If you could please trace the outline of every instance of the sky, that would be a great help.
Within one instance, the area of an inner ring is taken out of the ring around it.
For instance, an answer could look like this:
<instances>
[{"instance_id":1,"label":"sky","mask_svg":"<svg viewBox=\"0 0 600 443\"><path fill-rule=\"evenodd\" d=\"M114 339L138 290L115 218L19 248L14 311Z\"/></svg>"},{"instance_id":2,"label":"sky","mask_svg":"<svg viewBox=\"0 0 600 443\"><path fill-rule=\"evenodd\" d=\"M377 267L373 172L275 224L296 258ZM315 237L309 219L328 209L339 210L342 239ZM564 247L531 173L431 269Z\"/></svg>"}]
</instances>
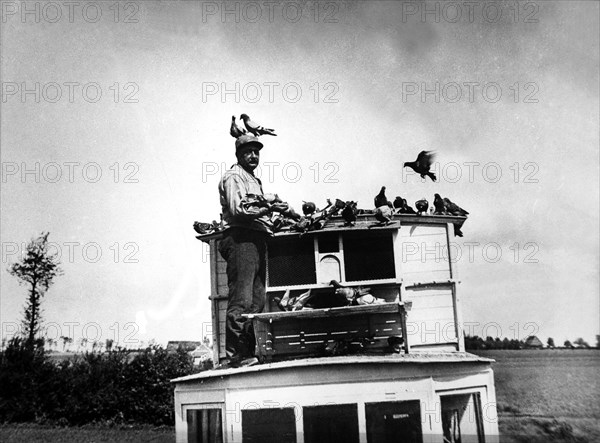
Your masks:
<instances>
[{"instance_id":1,"label":"sky","mask_svg":"<svg viewBox=\"0 0 600 443\"><path fill-rule=\"evenodd\" d=\"M410 203L438 192L470 211L463 237L454 239L461 256L457 263L464 327L471 334L524 339L531 334L560 343L582 337L592 344L600 330L599 265L599 3L586 1L504 2L298 2L264 3L165 1L123 2L1 2L1 221L0 318L3 339L13 334L22 317L27 290L6 272L29 240L46 230L65 270L42 300L47 336L113 340L129 347L172 340L199 340L210 333L210 275L207 246L195 239L192 222L218 219L220 210L217 187L220 174L235 162L234 141L228 134L231 116L246 113L261 124L276 129L277 137L263 137L260 174L265 192L276 192L298 210L305 199L323 206L327 198L359 201L357 206L370 209L374 196L384 184L390 198L401 195ZM437 151L438 182L424 181L401 166L424 149Z\"/></svg>"}]
</instances>

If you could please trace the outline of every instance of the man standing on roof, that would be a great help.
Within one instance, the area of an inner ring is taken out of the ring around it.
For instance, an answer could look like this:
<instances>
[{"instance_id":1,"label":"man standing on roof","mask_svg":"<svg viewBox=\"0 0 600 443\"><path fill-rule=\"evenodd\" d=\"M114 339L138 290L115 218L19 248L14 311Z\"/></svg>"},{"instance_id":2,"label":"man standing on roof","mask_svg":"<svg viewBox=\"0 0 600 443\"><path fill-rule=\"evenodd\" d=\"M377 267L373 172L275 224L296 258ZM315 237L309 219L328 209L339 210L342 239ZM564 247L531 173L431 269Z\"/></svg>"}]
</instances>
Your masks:
<instances>
[{"instance_id":1,"label":"man standing on roof","mask_svg":"<svg viewBox=\"0 0 600 443\"><path fill-rule=\"evenodd\" d=\"M226 361L221 365L234 367L252 364L257 361L254 357L255 338L250 321L246 320L241 314L261 313L266 303L265 281L266 277L266 242L268 237L272 235L270 216L273 211L284 212L289 208L286 203L270 203L265 199L261 181L253 174L259 163L260 151L264 145L254 135L244 134L235 141L237 162L223 176L219 184L219 191L225 231L224 236L219 245L219 251L227 263L228 292L228 303L226 317Z\"/></svg>"}]
</instances>

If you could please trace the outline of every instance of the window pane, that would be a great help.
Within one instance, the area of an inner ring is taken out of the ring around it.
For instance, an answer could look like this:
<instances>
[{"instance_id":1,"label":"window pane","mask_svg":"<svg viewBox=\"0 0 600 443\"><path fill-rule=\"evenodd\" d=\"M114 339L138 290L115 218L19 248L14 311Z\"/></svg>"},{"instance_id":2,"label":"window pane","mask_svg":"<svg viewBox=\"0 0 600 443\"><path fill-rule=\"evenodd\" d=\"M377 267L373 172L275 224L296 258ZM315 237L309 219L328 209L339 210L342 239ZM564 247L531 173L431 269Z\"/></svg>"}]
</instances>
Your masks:
<instances>
[{"instance_id":1,"label":"window pane","mask_svg":"<svg viewBox=\"0 0 600 443\"><path fill-rule=\"evenodd\" d=\"M357 404L346 404L344 405L336 405L309 407L303 407L304 443L359 443Z\"/></svg>"},{"instance_id":2,"label":"window pane","mask_svg":"<svg viewBox=\"0 0 600 443\"><path fill-rule=\"evenodd\" d=\"M200 410L187 410L188 440L189 443L223 443L221 416L221 409L202 409Z\"/></svg>"},{"instance_id":3,"label":"window pane","mask_svg":"<svg viewBox=\"0 0 600 443\"><path fill-rule=\"evenodd\" d=\"M395 278L395 270L392 233L388 232L378 233L371 231L367 232L348 232L343 234L343 240L345 271L346 281L353 281Z\"/></svg>"},{"instance_id":4,"label":"window pane","mask_svg":"<svg viewBox=\"0 0 600 443\"><path fill-rule=\"evenodd\" d=\"M306 236L302 238L295 237L289 238L273 238L268 245L268 286L278 286L312 284L316 283L316 271L315 264L314 245L312 236Z\"/></svg>"},{"instance_id":5,"label":"window pane","mask_svg":"<svg viewBox=\"0 0 600 443\"><path fill-rule=\"evenodd\" d=\"M445 441L452 443L476 443L483 442L482 412L478 393L474 394L450 395L441 396L442 422L443 433Z\"/></svg>"},{"instance_id":6,"label":"window pane","mask_svg":"<svg viewBox=\"0 0 600 443\"><path fill-rule=\"evenodd\" d=\"M364 406L366 410L367 440L370 443L393 443L397 442L408 443L419 443L423 442L422 435L420 408L420 403L417 399L413 401L395 402L368 403Z\"/></svg>"},{"instance_id":7,"label":"window pane","mask_svg":"<svg viewBox=\"0 0 600 443\"><path fill-rule=\"evenodd\" d=\"M242 443L296 443L296 433L294 409L290 408L270 409L242 410Z\"/></svg>"}]
</instances>

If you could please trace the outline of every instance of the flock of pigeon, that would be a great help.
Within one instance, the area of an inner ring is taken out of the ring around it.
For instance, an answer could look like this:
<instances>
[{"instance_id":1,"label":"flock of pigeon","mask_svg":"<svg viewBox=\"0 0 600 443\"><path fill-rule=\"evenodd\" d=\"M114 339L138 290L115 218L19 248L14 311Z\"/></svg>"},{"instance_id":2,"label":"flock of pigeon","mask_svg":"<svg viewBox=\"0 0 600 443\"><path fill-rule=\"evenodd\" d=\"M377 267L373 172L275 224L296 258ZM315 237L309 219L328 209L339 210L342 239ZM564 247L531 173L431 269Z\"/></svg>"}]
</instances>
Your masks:
<instances>
[{"instance_id":1,"label":"flock of pigeon","mask_svg":"<svg viewBox=\"0 0 600 443\"><path fill-rule=\"evenodd\" d=\"M291 207L286 211L279 213L272 213L271 220L274 232L287 229L302 233L322 229L330 218L340 214L344 221L344 226L351 226L355 224L358 214L373 214L377 222L369 227L383 226L392 223L395 214L406 214L421 215L425 214L442 215L467 216L468 212L447 198L443 198L436 192L432 208L429 207L429 202L424 198L415 202L416 210L409 206L406 199L398 196L391 203L385 195L386 188L384 185L374 199L375 210L358 209L356 201L343 201L337 198L334 203L328 199L327 204L323 209L318 209L314 202L303 202L302 209L303 215L297 214ZM235 116L232 116L230 135L235 138L250 133L257 137L263 135L277 136L274 129L267 128L251 120L247 114L241 114L239 118L243 121L244 127L239 125ZM414 162L405 162L403 166L411 168L423 178L428 177L435 182L438 177L430 170L436 154L432 151L421 151ZM275 194L267 194L263 196L248 195L242 203L246 205L270 205L284 202ZM193 226L200 238L204 235L209 234L223 230L223 222L217 222L213 220L212 223L195 222ZM455 224L455 235L463 237L460 227Z\"/></svg>"}]
</instances>

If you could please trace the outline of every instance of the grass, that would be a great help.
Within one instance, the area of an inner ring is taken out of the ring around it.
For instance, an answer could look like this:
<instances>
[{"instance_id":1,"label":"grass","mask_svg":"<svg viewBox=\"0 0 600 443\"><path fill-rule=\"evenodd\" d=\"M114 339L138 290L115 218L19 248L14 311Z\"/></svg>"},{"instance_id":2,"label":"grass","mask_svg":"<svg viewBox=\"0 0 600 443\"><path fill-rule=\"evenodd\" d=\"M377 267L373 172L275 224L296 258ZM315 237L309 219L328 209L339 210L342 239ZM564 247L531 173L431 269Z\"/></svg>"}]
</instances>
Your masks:
<instances>
[{"instance_id":1,"label":"grass","mask_svg":"<svg viewBox=\"0 0 600 443\"><path fill-rule=\"evenodd\" d=\"M88 425L80 427L53 427L31 424L5 424L0 426L0 439L3 443L40 442L62 443L81 442L152 442L163 443L175 442L175 427L156 427L136 425L129 426Z\"/></svg>"},{"instance_id":2,"label":"grass","mask_svg":"<svg viewBox=\"0 0 600 443\"><path fill-rule=\"evenodd\" d=\"M571 443L600 442L600 404L598 400L600 389L600 352L596 350L521 350L519 351L475 351L476 354L495 359L494 370L501 441L510 443L533 442L567 442Z\"/></svg>"}]
</instances>

